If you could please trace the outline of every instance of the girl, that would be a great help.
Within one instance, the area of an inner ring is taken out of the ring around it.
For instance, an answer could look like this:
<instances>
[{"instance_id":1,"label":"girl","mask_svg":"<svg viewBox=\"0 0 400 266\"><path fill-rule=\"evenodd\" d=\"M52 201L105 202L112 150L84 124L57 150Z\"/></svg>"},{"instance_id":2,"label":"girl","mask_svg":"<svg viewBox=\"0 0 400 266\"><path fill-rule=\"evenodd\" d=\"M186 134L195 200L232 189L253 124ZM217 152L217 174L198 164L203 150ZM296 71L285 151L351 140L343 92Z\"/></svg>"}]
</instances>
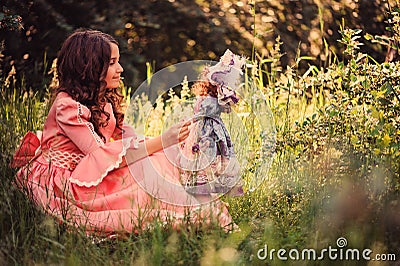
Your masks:
<instances>
[{"instance_id":1,"label":"girl","mask_svg":"<svg viewBox=\"0 0 400 266\"><path fill-rule=\"evenodd\" d=\"M44 125L43 132L40 140L32 133L27 134L15 156L14 166L21 167L17 174L18 180L21 185L29 188L34 201L48 212L62 220L80 226L85 226L86 230L100 233L133 232L146 227L155 219L159 219L163 222L171 221L176 226L189 214L190 221L197 222L206 220L211 222L211 217L216 217L220 226L227 227L232 225L232 220L223 202L216 201L206 206L199 206L199 202L185 191L179 182L179 171L166 157L164 151L175 149L189 134L188 123L182 122L171 127L160 136L153 138L140 139L131 127L123 125L124 114L121 110L122 97L118 90L123 70L119 62L118 42L108 34L93 30L78 30L68 37L60 50L57 63L57 71L59 83L55 98ZM154 191L145 191L139 184L147 181L153 184ZM162 186L155 182L161 180L175 185ZM174 196L173 204L166 200Z\"/></svg>"},{"instance_id":2,"label":"girl","mask_svg":"<svg viewBox=\"0 0 400 266\"><path fill-rule=\"evenodd\" d=\"M242 74L241 70L245 63L245 59L238 56L227 50L215 66L205 68L199 81L195 82L192 89L197 98L194 107L194 123L188 137L182 145L182 151L179 160L181 168L181 180L187 191L195 195L208 195L212 193L223 194L228 192L234 196L243 195L242 186L240 180L240 167L235 155L234 148L230 137L228 131L221 118L221 113L224 112L230 113L232 105L236 104L239 100L235 92L235 88Z\"/></svg>"}]
</instances>

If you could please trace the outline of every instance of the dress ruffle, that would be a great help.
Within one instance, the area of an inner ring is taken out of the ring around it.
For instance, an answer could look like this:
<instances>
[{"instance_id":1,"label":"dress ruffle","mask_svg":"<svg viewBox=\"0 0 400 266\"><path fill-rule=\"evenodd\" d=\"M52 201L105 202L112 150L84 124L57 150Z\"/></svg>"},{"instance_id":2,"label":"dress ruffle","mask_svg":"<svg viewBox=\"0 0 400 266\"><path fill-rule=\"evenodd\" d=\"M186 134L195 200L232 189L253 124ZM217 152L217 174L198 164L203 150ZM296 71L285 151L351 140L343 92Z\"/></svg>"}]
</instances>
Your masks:
<instances>
[{"instance_id":1,"label":"dress ruffle","mask_svg":"<svg viewBox=\"0 0 400 266\"><path fill-rule=\"evenodd\" d=\"M83 194L87 193L88 189L101 190L107 185L103 183L98 189L94 187L90 188L82 187L78 190L72 187L66 179L70 174L70 170L57 167L49 167L46 161L41 156L32 163L29 168L24 167L20 169L17 175L18 181L28 195L38 206L42 206L46 212L69 224L84 227L87 232L99 233L136 232L147 227L157 219L171 222L175 227L188 219L190 213L190 221L194 223L205 223L212 222L211 217L217 218L221 225L229 229L232 219L223 203L216 201L207 205L188 208L154 201L150 203L148 194L136 187L135 183L127 184L117 192L110 192L106 196L99 192L94 199L82 199ZM126 172L127 168L122 168L121 173ZM115 201L115 204L110 203Z\"/></svg>"},{"instance_id":2,"label":"dress ruffle","mask_svg":"<svg viewBox=\"0 0 400 266\"><path fill-rule=\"evenodd\" d=\"M82 186L88 187L95 186L102 182L103 178L112 170L118 167L122 161L124 155L126 155L127 149L131 146L131 142L135 140L132 136L128 138L124 138L121 140L116 141L107 143L99 147L94 151L88 154L82 159L73 172L69 180L72 183Z\"/></svg>"}]
</instances>

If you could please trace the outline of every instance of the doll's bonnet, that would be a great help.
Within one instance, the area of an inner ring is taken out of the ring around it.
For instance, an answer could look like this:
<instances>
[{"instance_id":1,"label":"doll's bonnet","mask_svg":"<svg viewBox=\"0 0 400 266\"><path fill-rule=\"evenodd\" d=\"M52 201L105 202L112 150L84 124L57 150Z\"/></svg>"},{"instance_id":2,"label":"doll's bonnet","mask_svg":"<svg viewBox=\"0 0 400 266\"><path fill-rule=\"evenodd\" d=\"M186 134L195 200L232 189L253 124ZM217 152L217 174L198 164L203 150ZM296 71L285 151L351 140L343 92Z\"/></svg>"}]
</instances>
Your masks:
<instances>
[{"instance_id":1,"label":"doll's bonnet","mask_svg":"<svg viewBox=\"0 0 400 266\"><path fill-rule=\"evenodd\" d=\"M212 66L206 67L204 75L207 80L213 85L217 86L218 98L218 102L220 105L229 109L230 106L237 103L239 99L236 94L235 91L241 82L240 78L243 74L242 70L247 60L243 57L232 53L228 48L217 64Z\"/></svg>"}]
</instances>

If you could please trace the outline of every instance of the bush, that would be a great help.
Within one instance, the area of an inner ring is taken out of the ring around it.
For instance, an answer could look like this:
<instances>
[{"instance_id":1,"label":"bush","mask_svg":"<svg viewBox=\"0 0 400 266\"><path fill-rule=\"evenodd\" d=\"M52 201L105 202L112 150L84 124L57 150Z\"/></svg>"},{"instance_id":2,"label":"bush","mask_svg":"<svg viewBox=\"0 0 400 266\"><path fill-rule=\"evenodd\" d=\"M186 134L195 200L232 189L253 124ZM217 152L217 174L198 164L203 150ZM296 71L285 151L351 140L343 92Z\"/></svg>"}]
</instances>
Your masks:
<instances>
[{"instance_id":1,"label":"bush","mask_svg":"<svg viewBox=\"0 0 400 266\"><path fill-rule=\"evenodd\" d=\"M1 160L2 174L0 196L2 200L0 207L0 261L17 264L79 263L110 264L152 263L157 264L197 264L201 263L222 264L266 264L257 259L257 251L265 245L275 248L314 248L318 250L334 244L339 237L347 238L352 248L370 248L376 253L399 254L399 227L400 155L399 150L400 132L399 93L400 63L378 63L366 54L359 53L358 31L343 29L341 42L347 47L343 62L336 59L326 68L311 67L301 75L296 66L288 67L283 71L280 62L281 56L279 38L274 49L264 58L255 56L252 70L249 74L257 90L249 98L262 92L271 109L276 125L276 149L271 166L264 164L262 149L265 143L259 129L252 119L244 119L246 127L253 133L251 145L254 152L244 171L244 176L266 175L255 191L249 191L241 198L223 198L229 203L232 216L241 227L243 231L227 235L215 228L187 228L178 232L156 223L153 229L138 235L133 234L126 239L100 239L87 237L83 231L64 227L33 206L21 191L15 189L13 185L14 170L8 167L12 153L20 138L28 130L40 129L47 111L47 98L30 92L23 86L23 82L15 82L13 72L1 79L0 118L2 122L0 147L4 151ZM172 111L174 103L179 102L179 97L170 90L169 99L162 101L154 108L153 115L159 119ZM139 101L133 110L140 113L143 103ZM148 132L156 132L160 128L149 124ZM147 121L142 116L139 122ZM302 61L308 57L298 57ZM234 134L235 126L230 128Z\"/></svg>"}]
</instances>

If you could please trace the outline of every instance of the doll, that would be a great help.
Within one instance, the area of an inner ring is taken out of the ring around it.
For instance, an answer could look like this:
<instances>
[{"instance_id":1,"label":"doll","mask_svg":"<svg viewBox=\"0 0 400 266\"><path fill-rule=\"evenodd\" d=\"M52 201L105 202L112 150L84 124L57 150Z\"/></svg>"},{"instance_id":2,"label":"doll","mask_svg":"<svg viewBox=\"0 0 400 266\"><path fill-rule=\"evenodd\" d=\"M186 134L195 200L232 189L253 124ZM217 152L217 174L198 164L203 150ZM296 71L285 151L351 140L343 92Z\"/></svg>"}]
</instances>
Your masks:
<instances>
[{"instance_id":1,"label":"doll","mask_svg":"<svg viewBox=\"0 0 400 266\"><path fill-rule=\"evenodd\" d=\"M234 147L227 129L221 117L222 112L230 113L232 105L236 104L239 100L235 90L238 80L242 74L241 70L245 63L245 59L234 54L229 50L227 50L216 65L204 69L199 80L194 83L192 87L192 91L196 96L192 126L188 137L182 145L181 155L179 160L181 171L181 181L188 192L193 194L208 195L211 193L224 194L228 193L233 196L243 195L243 192L240 177L240 166L234 151Z\"/></svg>"}]
</instances>

